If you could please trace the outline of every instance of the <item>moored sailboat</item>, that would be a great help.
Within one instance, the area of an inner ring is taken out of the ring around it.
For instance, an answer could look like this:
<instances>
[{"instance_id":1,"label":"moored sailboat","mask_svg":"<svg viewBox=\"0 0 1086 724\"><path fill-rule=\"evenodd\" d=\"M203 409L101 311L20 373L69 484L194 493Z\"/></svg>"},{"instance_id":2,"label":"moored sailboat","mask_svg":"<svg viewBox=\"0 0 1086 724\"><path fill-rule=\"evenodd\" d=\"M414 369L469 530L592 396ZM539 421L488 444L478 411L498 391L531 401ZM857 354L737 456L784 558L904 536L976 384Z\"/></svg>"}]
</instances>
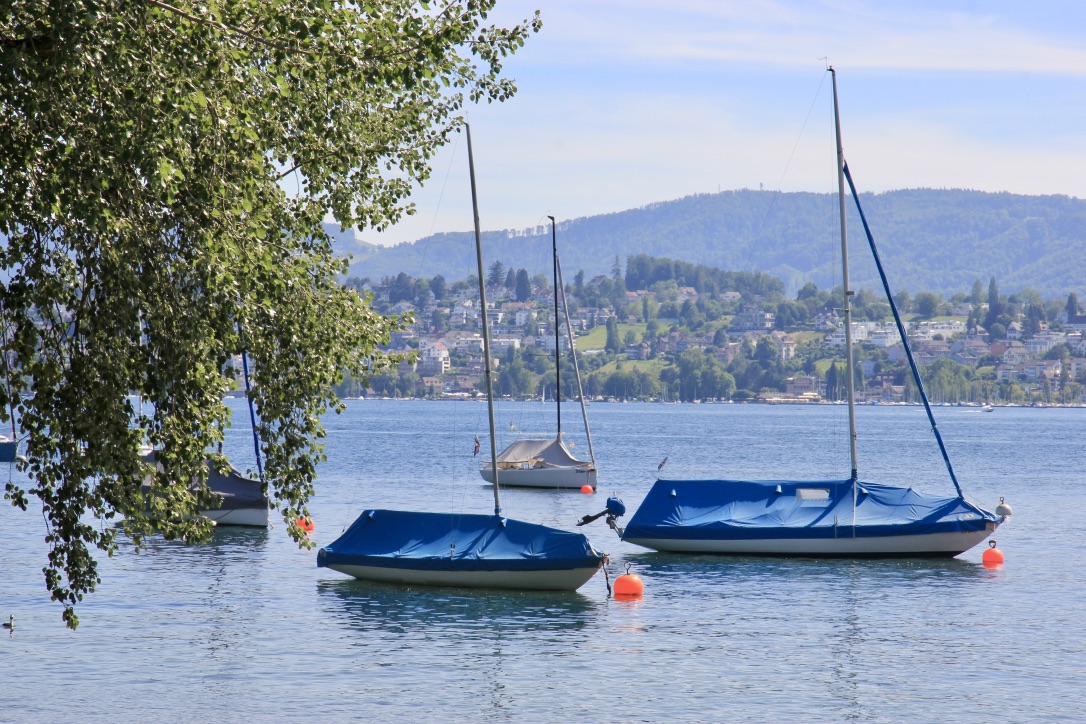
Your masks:
<instances>
[{"instance_id":1,"label":"moored sailboat","mask_svg":"<svg viewBox=\"0 0 1086 724\"><path fill-rule=\"evenodd\" d=\"M212 494L212 504L200 509L200 515L211 520L218 526L268 527L270 523L271 501L264 483L258 435L249 379L247 354L243 353L242 358L247 401L250 418L258 476L255 480L244 475L231 464L221 471L215 461L209 457L204 461L208 470L206 479L202 483L195 481L189 486L194 491L203 486ZM157 459L158 452L149 446L141 452L145 462L156 467L162 467ZM151 474L143 478L142 491L145 496L156 495Z\"/></svg>"},{"instance_id":2,"label":"moored sailboat","mask_svg":"<svg viewBox=\"0 0 1086 724\"><path fill-rule=\"evenodd\" d=\"M422 585L527 590L575 590L588 581L602 566L606 557L595 549L584 535L502 516L499 490L504 478L497 459L493 403L492 366L479 219L470 130L465 123L474 217L475 239L483 328L484 362L490 434L491 463L498 476L493 486L494 515L428 512L373 509L364 511L337 540L319 550L317 564L363 580Z\"/></svg>"},{"instance_id":3,"label":"moored sailboat","mask_svg":"<svg viewBox=\"0 0 1086 724\"><path fill-rule=\"evenodd\" d=\"M485 481L493 483L493 469L498 467L503 485L510 486L581 490L585 484L596 490L598 476L569 317L556 242L556 224L554 216L549 216L552 228L552 247L554 274L554 312L557 434L554 438L522 438L514 441L497 455L496 463L485 462L479 472ZM560 337L559 299L561 293L568 344L572 357L581 409L591 460L581 460L575 457L562 439Z\"/></svg>"},{"instance_id":4,"label":"moored sailboat","mask_svg":"<svg viewBox=\"0 0 1086 724\"><path fill-rule=\"evenodd\" d=\"M835 72L831 66L836 140L840 223L851 474L848 479L816 481L767 480L658 480L620 535L623 540L659 551L734 554L844 557L956 556L986 539L1006 518L967 501L957 480L937 426L902 324L843 154ZM845 183L846 177L855 202L933 432L957 495L939 496L895 486L861 482L858 475L851 323L852 292L849 287L847 236L845 226Z\"/></svg>"}]
</instances>

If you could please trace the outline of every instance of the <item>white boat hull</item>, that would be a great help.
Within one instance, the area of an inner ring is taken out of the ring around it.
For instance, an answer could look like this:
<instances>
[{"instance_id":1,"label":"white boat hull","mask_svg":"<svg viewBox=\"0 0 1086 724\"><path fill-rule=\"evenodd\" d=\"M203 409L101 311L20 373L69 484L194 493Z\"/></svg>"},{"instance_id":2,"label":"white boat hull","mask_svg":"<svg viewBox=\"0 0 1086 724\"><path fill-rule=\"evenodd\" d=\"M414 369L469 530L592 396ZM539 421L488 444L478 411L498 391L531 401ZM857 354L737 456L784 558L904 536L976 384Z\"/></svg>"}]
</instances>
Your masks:
<instances>
[{"instance_id":1,"label":"white boat hull","mask_svg":"<svg viewBox=\"0 0 1086 724\"><path fill-rule=\"evenodd\" d=\"M545 467L543 468L523 468L499 469L499 482L501 486L520 487L575 489L580 490L585 484L589 485L595 490L597 486L597 472L596 468L580 467ZM487 465L480 470L481 477L488 483L493 483L492 469Z\"/></svg>"},{"instance_id":2,"label":"white boat hull","mask_svg":"<svg viewBox=\"0 0 1086 724\"><path fill-rule=\"evenodd\" d=\"M229 526L268 527L270 523L270 506L262 508L248 508L205 510L201 511L201 515L210 519L218 526Z\"/></svg>"},{"instance_id":3,"label":"white boat hull","mask_svg":"<svg viewBox=\"0 0 1086 724\"><path fill-rule=\"evenodd\" d=\"M988 523L985 529L976 531L865 537L752 539L740 540L690 540L663 538L623 538L628 542L662 552L811 557L954 557L977 545L994 532L999 523Z\"/></svg>"},{"instance_id":4,"label":"white boat hull","mask_svg":"<svg viewBox=\"0 0 1086 724\"><path fill-rule=\"evenodd\" d=\"M600 566L570 569L519 571L434 571L335 563L326 567L361 580L401 584L446 587L529 590L574 591L584 585L598 570Z\"/></svg>"}]
</instances>

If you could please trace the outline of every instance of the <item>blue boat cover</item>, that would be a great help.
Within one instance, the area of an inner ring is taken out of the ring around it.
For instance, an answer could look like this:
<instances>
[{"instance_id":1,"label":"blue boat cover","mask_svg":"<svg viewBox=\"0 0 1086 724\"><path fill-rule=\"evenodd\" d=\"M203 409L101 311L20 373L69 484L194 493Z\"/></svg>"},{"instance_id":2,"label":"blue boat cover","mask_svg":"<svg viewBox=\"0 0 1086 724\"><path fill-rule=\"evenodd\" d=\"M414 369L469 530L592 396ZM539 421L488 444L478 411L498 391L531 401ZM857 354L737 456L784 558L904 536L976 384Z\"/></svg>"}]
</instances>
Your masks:
<instances>
[{"instance_id":1,"label":"blue boat cover","mask_svg":"<svg viewBox=\"0 0 1086 724\"><path fill-rule=\"evenodd\" d=\"M602 555L595 550L584 535L494 515L433 513L376 509L366 511L335 541L318 552L317 567L326 567L334 564L422 570L494 571L530 571L598 567Z\"/></svg>"},{"instance_id":2,"label":"blue boat cover","mask_svg":"<svg viewBox=\"0 0 1086 724\"><path fill-rule=\"evenodd\" d=\"M797 538L833 538L845 527L852 535L853 515L853 492L851 480L810 481L666 480L657 480L623 532L622 539L745 540ZM1003 519L958 497L945 497L917 492L912 489L860 482L856 501L855 520L857 538L983 530L988 522Z\"/></svg>"},{"instance_id":3,"label":"blue boat cover","mask_svg":"<svg viewBox=\"0 0 1086 724\"><path fill-rule=\"evenodd\" d=\"M18 445L17 441L0 436L0 462L5 463L9 463L13 462L17 459Z\"/></svg>"}]
</instances>

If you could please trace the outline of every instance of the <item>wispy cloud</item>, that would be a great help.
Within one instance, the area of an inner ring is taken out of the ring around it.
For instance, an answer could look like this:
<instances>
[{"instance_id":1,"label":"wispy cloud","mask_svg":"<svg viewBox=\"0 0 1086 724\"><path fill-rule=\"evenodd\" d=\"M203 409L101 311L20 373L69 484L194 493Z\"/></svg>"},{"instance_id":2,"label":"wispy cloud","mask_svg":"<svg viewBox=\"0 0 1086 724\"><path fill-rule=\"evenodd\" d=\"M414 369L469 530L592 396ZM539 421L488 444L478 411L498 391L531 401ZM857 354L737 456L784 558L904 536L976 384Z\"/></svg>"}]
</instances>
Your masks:
<instances>
[{"instance_id":1,"label":"wispy cloud","mask_svg":"<svg viewBox=\"0 0 1086 724\"><path fill-rule=\"evenodd\" d=\"M1086 196L1086 43L1082 43L1086 4L1052 1L1039 8L1003 0L973 3L969 12L936 0L754 0L748 3L705 0L548 0L512 0L497 7L515 22L540 5L545 29L506 64L521 90L510 102L471 109L484 227L524 229L551 212L562 218L610 212L695 193L745 187L828 192L834 189L828 86L818 58L826 55L841 70L846 152L864 190L879 191L920 186ZM434 180L416 195L419 214L376 240L386 243L417 239L434 231L471 228L463 144L454 159L450 148L435 160Z\"/></svg>"},{"instance_id":2,"label":"wispy cloud","mask_svg":"<svg viewBox=\"0 0 1086 724\"><path fill-rule=\"evenodd\" d=\"M571 30L568 39L579 55L621 63L697 62L736 63L774 67L810 67L813 61L829 54L832 60L852 68L934 71L1021 72L1086 76L1086 51L1079 37L1062 35L1065 24L1086 23L1086 13L1077 9L1045 31L1025 29L1012 18L991 9L996 3L979 4L977 13L947 8L942 4L848 2L794 3L775 2L719 3L691 1L622 3L623 11L611 3L579 3L574 9L557 2L547 10L554 23Z\"/></svg>"}]
</instances>

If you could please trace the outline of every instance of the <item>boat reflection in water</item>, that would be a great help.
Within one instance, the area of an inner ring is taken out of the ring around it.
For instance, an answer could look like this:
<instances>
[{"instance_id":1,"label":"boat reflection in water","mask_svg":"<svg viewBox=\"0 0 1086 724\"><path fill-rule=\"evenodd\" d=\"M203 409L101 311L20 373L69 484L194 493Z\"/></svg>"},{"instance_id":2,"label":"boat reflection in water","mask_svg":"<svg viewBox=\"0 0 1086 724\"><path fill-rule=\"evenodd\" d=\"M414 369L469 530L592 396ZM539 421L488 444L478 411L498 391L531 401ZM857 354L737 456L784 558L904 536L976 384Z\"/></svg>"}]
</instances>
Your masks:
<instances>
[{"instance_id":1,"label":"boat reflection in water","mask_svg":"<svg viewBox=\"0 0 1086 724\"><path fill-rule=\"evenodd\" d=\"M418 588L360 580L319 580L316 590L328 614L348 628L360 632L384 632L428 639L434 636L464 635L475 639L496 637L506 630L520 633L545 631L564 632L576 631L590 626L606 605L579 593L535 591L509 591L478 589L446 589L439 593L427 588Z\"/></svg>"}]
</instances>

